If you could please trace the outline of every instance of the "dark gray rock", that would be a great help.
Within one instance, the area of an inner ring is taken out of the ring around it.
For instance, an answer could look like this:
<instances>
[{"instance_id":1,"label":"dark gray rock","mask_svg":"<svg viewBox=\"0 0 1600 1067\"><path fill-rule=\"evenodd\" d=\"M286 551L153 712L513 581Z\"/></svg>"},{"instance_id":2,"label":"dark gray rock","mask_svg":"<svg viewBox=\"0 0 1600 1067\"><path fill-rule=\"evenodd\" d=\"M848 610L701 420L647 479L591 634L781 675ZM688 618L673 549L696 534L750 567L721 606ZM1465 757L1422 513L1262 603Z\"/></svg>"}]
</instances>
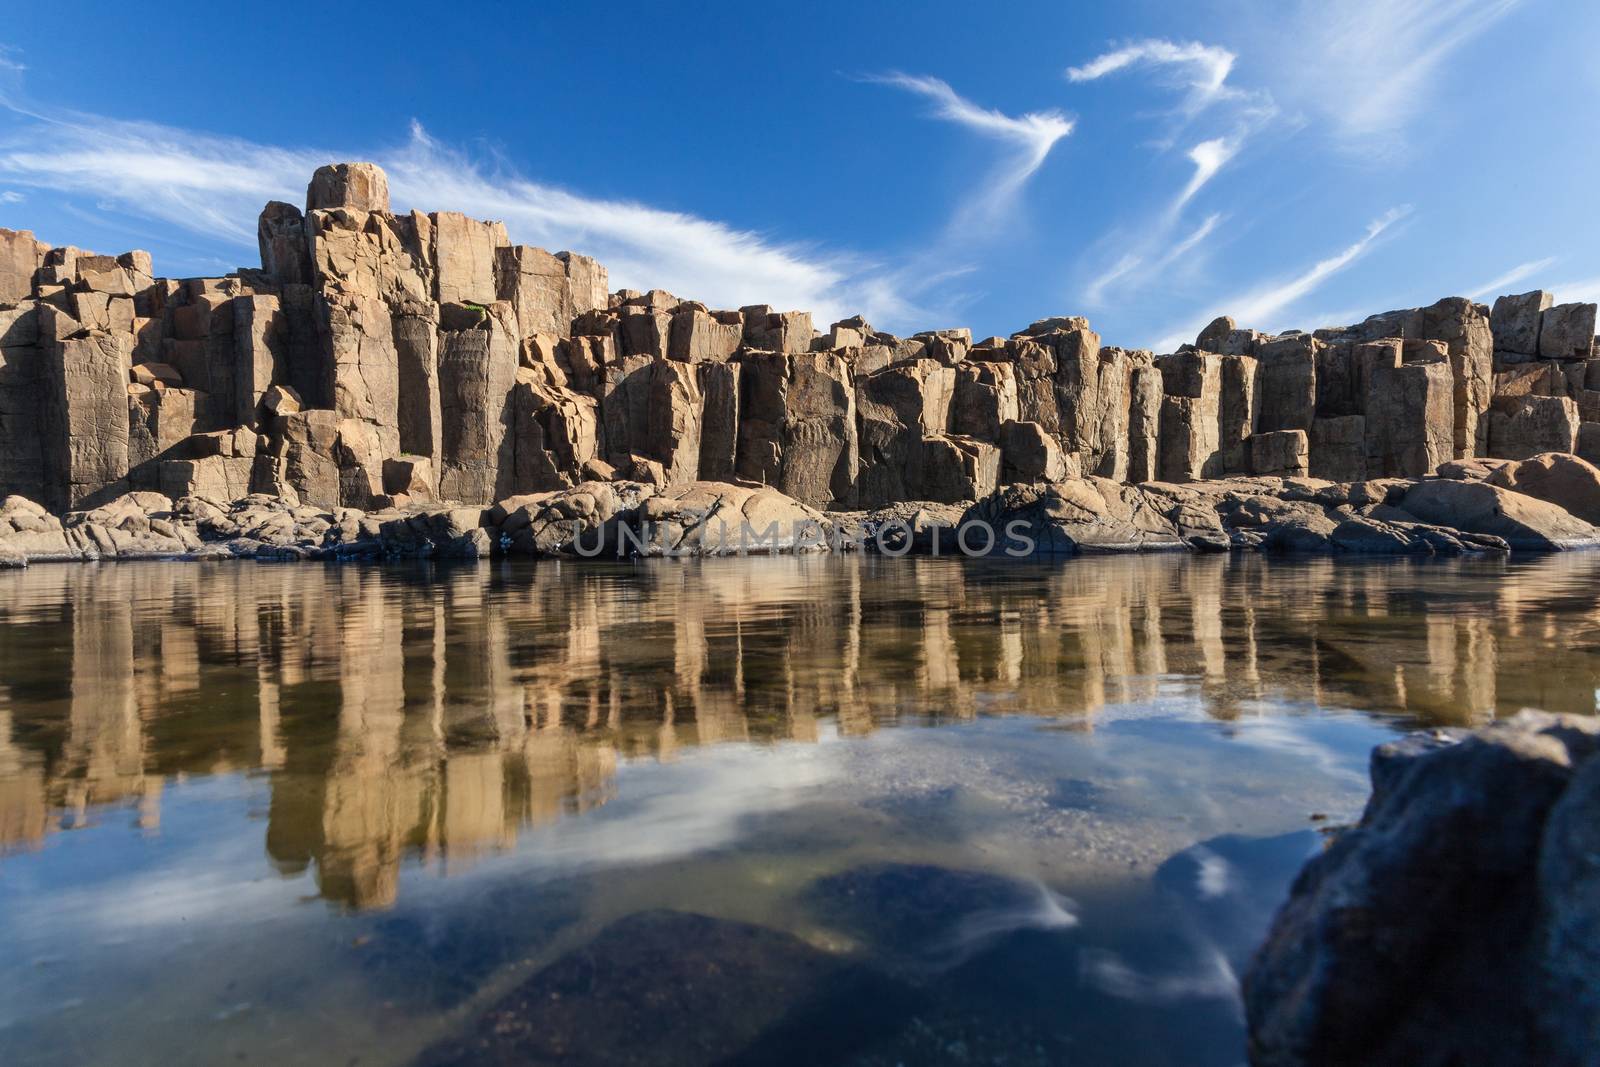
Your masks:
<instances>
[{"instance_id":1,"label":"dark gray rock","mask_svg":"<svg viewBox=\"0 0 1600 1067\"><path fill-rule=\"evenodd\" d=\"M1303 869L1244 983L1252 1062L1259 1065L1348 1064L1442 1067L1448 1064L1595 1064L1600 1057L1600 831L1600 719L1527 712L1470 735L1457 730L1418 735L1376 749L1371 766L1373 793L1360 822Z\"/></svg>"}]
</instances>

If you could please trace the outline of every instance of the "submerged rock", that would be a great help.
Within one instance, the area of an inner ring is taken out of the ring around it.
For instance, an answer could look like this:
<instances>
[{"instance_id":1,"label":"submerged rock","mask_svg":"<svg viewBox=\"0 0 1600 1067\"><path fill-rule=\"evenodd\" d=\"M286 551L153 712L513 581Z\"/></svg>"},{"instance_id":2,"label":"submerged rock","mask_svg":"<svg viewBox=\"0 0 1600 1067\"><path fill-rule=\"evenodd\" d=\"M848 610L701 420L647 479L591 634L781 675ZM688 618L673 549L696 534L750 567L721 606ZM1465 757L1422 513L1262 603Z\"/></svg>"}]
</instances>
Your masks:
<instances>
[{"instance_id":1,"label":"submerged rock","mask_svg":"<svg viewBox=\"0 0 1600 1067\"><path fill-rule=\"evenodd\" d=\"M905 988L777 930L689 913L650 910L606 926L594 939L539 971L468 1027L464 1035L438 1044L418 1059L424 1065L482 1064L647 1065L832 1062L897 1026L915 999Z\"/></svg>"},{"instance_id":2,"label":"submerged rock","mask_svg":"<svg viewBox=\"0 0 1600 1067\"><path fill-rule=\"evenodd\" d=\"M1373 793L1360 822L1304 868L1245 981L1252 1062L1261 1065L1346 1064L1440 1067L1449 1064L1594 1064L1600 1042L1600 719L1525 712L1475 733L1444 731L1410 737L1375 750L1371 770Z\"/></svg>"}]
</instances>

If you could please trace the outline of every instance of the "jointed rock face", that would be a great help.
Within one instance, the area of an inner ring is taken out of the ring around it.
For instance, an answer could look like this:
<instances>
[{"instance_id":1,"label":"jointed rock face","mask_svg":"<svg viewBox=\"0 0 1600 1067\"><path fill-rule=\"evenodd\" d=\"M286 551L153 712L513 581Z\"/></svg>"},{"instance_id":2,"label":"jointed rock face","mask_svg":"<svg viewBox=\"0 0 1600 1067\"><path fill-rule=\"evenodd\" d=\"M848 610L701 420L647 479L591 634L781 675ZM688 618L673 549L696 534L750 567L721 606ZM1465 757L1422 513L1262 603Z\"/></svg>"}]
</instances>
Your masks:
<instances>
[{"instance_id":1,"label":"jointed rock face","mask_svg":"<svg viewBox=\"0 0 1600 1067\"><path fill-rule=\"evenodd\" d=\"M25 497L56 513L93 508L134 491L226 502L257 492L294 507L379 509L442 502L473 506L595 482L630 481L670 494L704 481L764 484L815 510L872 510L906 501L979 502L1006 484L1059 483L1092 476L1116 483L1184 483L1240 475L1319 478L1339 482L1428 475L1445 461L1569 451L1600 457L1600 359L1595 359L1595 305L1552 306L1544 293L1500 298L1492 310L1458 297L1343 328L1269 338L1219 318L1193 344L1167 356L1104 346L1084 318L1047 318L1010 337L973 341L967 329L893 337L854 317L817 332L808 313L756 306L720 311L658 291L609 293L605 268L579 254L511 245L503 226L450 212L392 214L384 174L370 163L324 166L311 178L305 211L274 201L259 216L261 266L221 278L158 280L145 252L106 257L37 243L30 233L0 230L0 494Z\"/></svg>"}]
</instances>

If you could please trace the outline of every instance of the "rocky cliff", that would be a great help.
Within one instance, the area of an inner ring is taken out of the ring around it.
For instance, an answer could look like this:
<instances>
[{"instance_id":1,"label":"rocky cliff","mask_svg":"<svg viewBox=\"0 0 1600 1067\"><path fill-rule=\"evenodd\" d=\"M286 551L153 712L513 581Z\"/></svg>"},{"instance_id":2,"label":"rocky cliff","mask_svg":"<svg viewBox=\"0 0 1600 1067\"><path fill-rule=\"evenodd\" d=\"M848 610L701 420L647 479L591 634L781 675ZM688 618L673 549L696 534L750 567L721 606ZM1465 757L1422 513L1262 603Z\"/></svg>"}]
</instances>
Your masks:
<instances>
[{"instance_id":1,"label":"rocky cliff","mask_svg":"<svg viewBox=\"0 0 1600 1067\"><path fill-rule=\"evenodd\" d=\"M871 509L906 501L981 501L1002 486L1096 477L1119 483L1183 483L1236 475L1310 476L1336 482L1428 475L1446 461L1570 451L1600 459L1600 359L1595 358L1595 305L1552 305L1546 293L1501 297L1492 309L1461 298L1375 316L1356 326L1269 337L1220 318L1180 351L1166 355L1106 346L1083 318L1046 318L1010 336L974 340L964 328L896 338L855 317L817 331L808 313L755 306L720 311L661 292L608 292L606 269L586 256L511 244L502 225L448 212L393 214L383 172L369 163L323 166L310 180L305 208L270 202L259 216L260 265L221 278L157 279L147 253L100 256L0 229L0 494L27 497L54 513L92 508L134 491L226 501L263 493L300 507L378 509L441 501L472 505L618 479L672 491L705 481L764 484L815 510Z\"/></svg>"}]
</instances>

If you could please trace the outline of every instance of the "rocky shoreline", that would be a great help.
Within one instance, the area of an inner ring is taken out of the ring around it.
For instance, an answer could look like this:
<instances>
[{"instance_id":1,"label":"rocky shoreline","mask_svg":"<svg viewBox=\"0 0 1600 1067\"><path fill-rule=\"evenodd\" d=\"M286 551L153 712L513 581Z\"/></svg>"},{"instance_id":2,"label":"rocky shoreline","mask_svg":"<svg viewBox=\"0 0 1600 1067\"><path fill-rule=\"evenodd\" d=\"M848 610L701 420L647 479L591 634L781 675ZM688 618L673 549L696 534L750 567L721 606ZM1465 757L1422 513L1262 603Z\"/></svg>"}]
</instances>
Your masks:
<instances>
[{"instance_id":1,"label":"rocky shoreline","mask_svg":"<svg viewBox=\"0 0 1600 1067\"><path fill-rule=\"evenodd\" d=\"M1429 557L1600 548L1600 469L1573 455L1552 452L1524 461L1447 462L1430 478L1337 483L1305 478L1247 478L1180 484L1154 482L1133 486L1098 478L1006 486L981 501L952 504L909 502L868 512L820 512L768 486L700 481L672 491L637 482L585 482L571 489L509 498L488 508L407 506L373 511L300 505L260 493L227 502L138 492L60 518L16 495L0 501L0 568L52 562L255 559L268 561L528 557L615 559L854 551L1008 557L1163 551L1308 553Z\"/></svg>"},{"instance_id":2,"label":"rocky shoreline","mask_svg":"<svg viewBox=\"0 0 1600 1067\"><path fill-rule=\"evenodd\" d=\"M1 551L9 562L153 557L355 558L576 553L582 531L635 555L724 552L722 532L756 518L790 530L764 551L810 551L819 528L826 546L970 551L958 528L992 526L998 551L1050 552L1238 549L1429 554L1590 546L1599 515L1582 500L1501 481L1499 467L1552 454L1600 461L1600 373L1593 304L1555 304L1544 291L1499 297L1491 307L1456 297L1343 326L1267 335L1220 317L1174 353L1105 346L1083 317L1046 317L1007 337L974 338L967 328L894 336L855 316L815 330L810 313L758 305L719 310L660 291L610 290L606 268L584 255L512 244L502 224L446 211L393 213L383 171L364 162L317 169L301 207L270 202L257 219L261 263L218 278L159 279L147 252L103 256L0 228L0 498L8 498ZM1587 487L1586 474L1564 479L1562 493Z\"/></svg>"}]
</instances>

